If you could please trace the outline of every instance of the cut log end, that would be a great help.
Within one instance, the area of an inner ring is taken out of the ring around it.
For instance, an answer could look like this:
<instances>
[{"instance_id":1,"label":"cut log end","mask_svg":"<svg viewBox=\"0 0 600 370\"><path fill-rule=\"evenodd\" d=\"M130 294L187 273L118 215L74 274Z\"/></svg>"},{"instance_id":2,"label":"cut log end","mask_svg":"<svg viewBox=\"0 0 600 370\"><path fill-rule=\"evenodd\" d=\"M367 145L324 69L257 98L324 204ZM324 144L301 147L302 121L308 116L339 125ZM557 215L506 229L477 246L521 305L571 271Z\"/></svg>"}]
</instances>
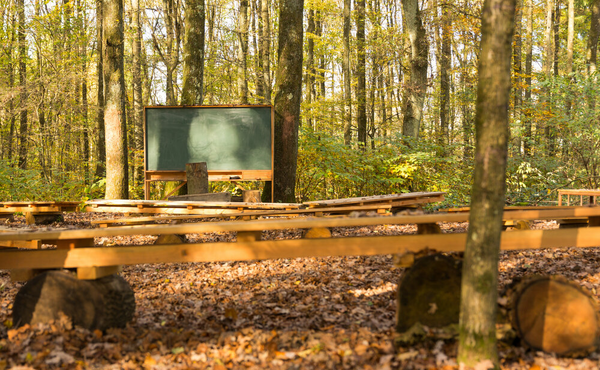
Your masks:
<instances>
[{"instance_id":1,"label":"cut log end","mask_svg":"<svg viewBox=\"0 0 600 370\"><path fill-rule=\"evenodd\" d=\"M528 279L520 283L513 294L511 311L513 326L525 344L534 349L561 355L575 355L584 354L594 350L597 346L598 336L600 332L600 323L597 305L592 296L576 283L559 276L543 276Z\"/></svg>"},{"instance_id":2,"label":"cut log end","mask_svg":"<svg viewBox=\"0 0 600 370\"><path fill-rule=\"evenodd\" d=\"M16 295L13 307L13 321L17 327L27 324L47 323L53 320L59 320L63 315L69 318L73 324L91 330L105 330L113 327L122 328L132 319L135 311L135 301L134 294L129 284L120 275L111 275L95 280L78 280L75 275L67 271L52 270L38 275L26 283Z\"/></svg>"},{"instance_id":3,"label":"cut log end","mask_svg":"<svg viewBox=\"0 0 600 370\"><path fill-rule=\"evenodd\" d=\"M443 327L457 323L459 319L461 276L461 261L441 254L435 254L417 259L412 267L405 272L401 279L398 289L398 303L396 331L404 332L417 323L431 327Z\"/></svg>"}]
</instances>

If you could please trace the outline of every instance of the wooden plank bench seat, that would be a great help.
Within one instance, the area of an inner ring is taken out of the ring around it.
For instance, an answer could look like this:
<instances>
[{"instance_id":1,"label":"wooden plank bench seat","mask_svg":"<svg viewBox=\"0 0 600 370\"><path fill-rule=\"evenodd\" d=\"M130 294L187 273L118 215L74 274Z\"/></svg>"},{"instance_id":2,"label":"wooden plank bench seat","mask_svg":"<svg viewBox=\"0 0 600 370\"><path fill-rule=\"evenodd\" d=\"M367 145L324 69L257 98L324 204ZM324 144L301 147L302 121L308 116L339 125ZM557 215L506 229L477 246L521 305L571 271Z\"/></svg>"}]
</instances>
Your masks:
<instances>
[{"instance_id":1,"label":"wooden plank bench seat","mask_svg":"<svg viewBox=\"0 0 600 370\"><path fill-rule=\"evenodd\" d=\"M138 213L159 214L208 214L215 215L219 214L236 213L247 210L291 210L304 208L303 205L295 203L255 203L233 202L206 202L184 201L165 201L143 200L93 200L86 202L85 211L90 212Z\"/></svg>"},{"instance_id":2,"label":"wooden plank bench seat","mask_svg":"<svg viewBox=\"0 0 600 370\"><path fill-rule=\"evenodd\" d=\"M61 248L45 250L9 251L0 251L0 269L90 268L128 264L182 262L198 262L332 256L367 255L414 252L427 248L443 251L461 251L465 249L466 233L331 238L327 239L259 240L254 237L239 238L244 235L253 235L264 230L305 229L316 227L354 227L374 225L411 224L427 224L439 222L464 222L468 220L469 213L453 213L350 218L346 217L273 220L262 220L253 222L239 221L134 227L26 232L21 231L0 233L0 241L39 240L57 243ZM502 233L501 249L523 249L600 246L600 207L580 207L560 210L524 210L504 213L505 219L550 219L566 217L587 217L590 221L590 227L581 229L529 230ZM182 234L211 232L238 232L238 241L232 242L106 247L91 247L92 238L133 235Z\"/></svg>"}]
</instances>

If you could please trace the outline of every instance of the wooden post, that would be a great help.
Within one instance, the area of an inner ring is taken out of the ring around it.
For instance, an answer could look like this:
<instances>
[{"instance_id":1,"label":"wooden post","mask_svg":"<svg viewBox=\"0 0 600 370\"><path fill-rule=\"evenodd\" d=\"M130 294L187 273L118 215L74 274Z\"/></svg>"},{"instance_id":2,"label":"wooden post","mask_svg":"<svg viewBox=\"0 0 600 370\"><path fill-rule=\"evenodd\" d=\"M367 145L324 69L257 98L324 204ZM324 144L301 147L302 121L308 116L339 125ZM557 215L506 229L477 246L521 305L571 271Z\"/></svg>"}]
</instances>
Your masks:
<instances>
[{"instance_id":1,"label":"wooden post","mask_svg":"<svg viewBox=\"0 0 600 370\"><path fill-rule=\"evenodd\" d=\"M207 166L206 162L200 162L196 163L186 163L186 174L187 180L188 194L203 194L209 192L208 183L208 173Z\"/></svg>"}]
</instances>

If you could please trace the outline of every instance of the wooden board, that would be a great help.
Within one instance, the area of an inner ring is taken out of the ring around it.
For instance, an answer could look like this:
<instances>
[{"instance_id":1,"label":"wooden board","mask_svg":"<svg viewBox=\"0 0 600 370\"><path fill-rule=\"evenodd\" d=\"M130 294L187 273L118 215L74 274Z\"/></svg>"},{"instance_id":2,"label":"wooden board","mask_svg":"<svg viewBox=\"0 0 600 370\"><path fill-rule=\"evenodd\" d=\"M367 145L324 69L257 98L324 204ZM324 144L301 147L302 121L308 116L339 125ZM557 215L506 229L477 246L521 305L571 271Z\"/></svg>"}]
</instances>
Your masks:
<instances>
[{"instance_id":1,"label":"wooden board","mask_svg":"<svg viewBox=\"0 0 600 370\"><path fill-rule=\"evenodd\" d=\"M94 200L86 202L86 212L103 212L165 214L222 214L240 212L246 210L291 210L303 207L301 204L293 203L255 203L233 202L206 202L184 201L166 201L144 200Z\"/></svg>"},{"instance_id":2,"label":"wooden board","mask_svg":"<svg viewBox=\"0 0 600 370\"><path fill-rule=\"evenodd\" d=\"M0 240L30 240L34 239L47 240L65 240L100 237L132 235L183 234L191 233L272 230L320 227L350 227L376 225L409 224L417 224L443 222L466 222L469 218L469 213L435 213L437 214L401 215L382 217L362 217L354 218L344 217L324 219L320 218L260 220L252 222L240 221L205 223L194 223L175 225L154 225L142 228L129 226L116 229L109 228L97 229L62 230L40 231L36 232L22 231L0 233ZM600 216L600 207L581 207L562 210L540 210L505 212L503 218L508 219L518 220L525 219L551 219L571 217L595 217Z\"/></svg>"},{"instance_id":3,"label":"wooden board","mask_svg":"<svg viewBox=\"0 0 600 370\"><path fill-rule=\"evenodd\" d=\"M348 205L360 205L372 203L391 203L404 201L410 199L429 198L442 199L446 193L442 192L414 192L412 193L391 194L385 195L381 195L362 197L349 198L329 200L324 200L305 202L302 204L312 207L330 207Z\"/></svg>"},{"instance_id":4,"label":"wooden board","mask_svg":"<svg viewBox=\"0 0 600 370\"><path fill-rule=\"evenodd\" d=\"M583 205L583 196L589 196L590 204L595 205L597 204L597 198L600 197L600 189L558 189L558 206L562 205L562 201L563 195L567 195L567 205L571 204L570 203L570 197L571 195L579 197L580 205Z\"/></svg>"},{"instance_id":5,"label":"wooden board","mask_svg":"<svg viewBox=\"0 0 600 370\"><path fill-rule=\"evenodd\" d=\"M383 211L387 211L391 209L391 205L385 205L375 204L377 205L356 206L310 209L261 211L248 210L240 212L201 215L175 216L162 216L140 217L115 219L97 220L91 221L91 225L96 225L107 226L115 224L147 224L158 223L163 221L168 222L176 222L184 220L200 220L214 218L260 217L269 216L281 216L285 217L310 214L321 214L325 213L346 214L354 212Z\"/></svg>"},{"instance_id":6,"label":"wooden board","mask_svg":"<svg viewBox=\"0 0 600 370\"><path fill-rule=\"evenodd\" d=\"M81 203L79 202L0 202L0 213L14 213L19 212L24 213L28 212L34 214L62 212L68 212L77 211L77 209Z\"/></svg>"},{"instance_id":7,"label":"wooden board","mask_svg":"<svg viewBox=\"0 0 600 370\"><path fill-rule=\"evenodd\" d=\"M84 248L29 251L0 251L0 269L47 268L66 268L138 264L143 263L206 262L227 261L243 261L281 258L374 255L417 252L425 248L434 248L440 252L461 251L465 249L466 233L455 234L439 234L361 237L237 242L134 246L95 248ZM501 249L508 250L572 247L593 247L600 246L600 227L580 229L533 230L502 232ZM91 231L106 231L106 229Z\"/></svg>"}]
</instances>

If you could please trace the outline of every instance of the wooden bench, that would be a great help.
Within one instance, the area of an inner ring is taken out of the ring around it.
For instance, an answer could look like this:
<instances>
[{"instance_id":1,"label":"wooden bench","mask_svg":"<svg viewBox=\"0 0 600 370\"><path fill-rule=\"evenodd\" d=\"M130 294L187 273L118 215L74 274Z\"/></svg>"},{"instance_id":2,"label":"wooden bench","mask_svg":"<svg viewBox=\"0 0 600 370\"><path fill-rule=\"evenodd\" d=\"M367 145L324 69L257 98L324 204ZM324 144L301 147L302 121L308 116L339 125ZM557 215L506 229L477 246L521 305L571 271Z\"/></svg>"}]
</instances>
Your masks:
<instances>
[{"instance_id":1,"label":"wooden bench","mask_svg":"<svg viewBox=\"0 0 600 370\"><path fill-rule=\"evenodd\" d=\"M322 239L260 240L260 232L265 230L304 229L319 227L354 227L375 225L414 224L428 224L442 222L468 222L469 212L416 215L404 215L383 217L286 219L282 220L236 221L171 225L133 226L114 228L25 232L21 231L0 233L0 242L39 240L44 244L56 244L58 249L34 250L0 251L0 269L38 269L71 268L86 269L82 276L103 276L102 267L146 263L240 261L261 259L388 254L414 252L427 248L445 252L465 250L466 233L414 235L350 237ZM503 250L572 247L589 247L600 246L600 207L580 207L554 210L525 210L504 212L504 220L549 219L576 217L589 219L589 228L548 230L528 230L502 233L501 246ZM175 244L132 246L94 247L94 238L133 235L186 234L187 233L237 232L238 242Z\"/></svg>"},{"instance_id":2,"label":"wooden bench","mask_svg":"<svg viewBox=\"0 0 600 370\"><path fill-rule=\"evenodd\" d=\"M563 195L567 195L566 205L569 206L571 201L570 196L579 196L579 204L581 207L584 203L583 200L584 196L589 196L589 205L597 205L597 199L600 195L600 190L586 189L559 189L558 192L558 204L560 207L563 203Z\"/></svg>"},{"instance_id":3,"label":"wooden bench","mask_svg":"<svg viewBox=\"0 0 600 370\"><path fill-rule=\"evenodd\" d=\"M27 224L34 224L43 220L53 220L60 216L64 212L76 212L81 204L80 202L44 202L38 201L36 202L0 202L0 217L11 217L16 213L21 213L25 215Z\"/></svg>"}]
</instances>

